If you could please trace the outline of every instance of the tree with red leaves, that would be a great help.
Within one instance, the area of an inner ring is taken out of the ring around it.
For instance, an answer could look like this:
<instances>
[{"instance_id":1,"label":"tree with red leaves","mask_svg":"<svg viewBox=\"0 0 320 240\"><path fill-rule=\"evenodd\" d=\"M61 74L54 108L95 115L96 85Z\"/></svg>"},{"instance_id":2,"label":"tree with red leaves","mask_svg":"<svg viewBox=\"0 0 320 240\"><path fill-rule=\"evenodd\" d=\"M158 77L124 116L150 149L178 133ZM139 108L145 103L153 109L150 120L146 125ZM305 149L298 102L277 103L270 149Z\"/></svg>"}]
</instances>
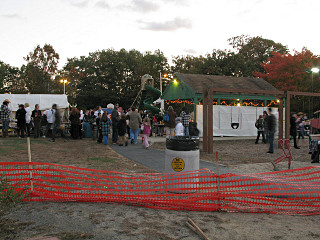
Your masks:
<instances>
[{"instance_id":1,"label":"tree with red leaves","mask_svg":"<svg viewBox=\"0 0 320 240\"><path fill-rule=\"evenodd\" d=\"M260 65L265 69L265 73L257 72L253 72L254 76L265 79L267 81L275 87L280 90L299 91L307 91L311 92L312 86L312 80L311 73L310 69L314 67L318 67L320 63L320 57L313 54L312 52L305 48L300 52L295 51L293 55L289 54L283 54L278 52L274 52L272 57L269 58L268 61ZM314 83L314 93L319 91L320 84L316 80Z\"/></svg>"}]
</instances>

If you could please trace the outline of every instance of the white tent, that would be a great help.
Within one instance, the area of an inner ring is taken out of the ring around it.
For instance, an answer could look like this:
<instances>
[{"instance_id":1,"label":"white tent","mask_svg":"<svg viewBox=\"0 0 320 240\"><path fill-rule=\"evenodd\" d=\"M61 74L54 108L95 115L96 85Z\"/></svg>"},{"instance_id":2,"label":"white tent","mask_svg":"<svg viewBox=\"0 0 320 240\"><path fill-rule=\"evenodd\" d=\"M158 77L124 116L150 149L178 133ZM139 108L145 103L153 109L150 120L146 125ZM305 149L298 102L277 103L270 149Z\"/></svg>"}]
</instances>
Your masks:
<instances>
[{"instance_id":1,"label":"white tent","mask_svg":"<svg viewBox=\"0 0 320 240\"><path fill-rule=\"evenodd\" d=\"M10 109L14 112L17 111L19 104L23 104L28 103L33 111L35 104L39 104L40 106L40 110L44 110L51 109L51 108L53 104L57 104L58 108L60 109L69 107L68 98L67 100L67 95L57 94L0 94L0 105L6 99L10 100L10 104L9 105Z\"/></svg>"},{"instance_id":2,"label":"white tent","mask_svg":"<svg viewBox=\"0 0 320 240\"><path fill-rule=\"evenodd\" d=\"M267 111L268 107L261 107L241 106L239 107L235 106L231 106L213 105L213 136L257 136L257 130L255 127L255 123L259 115L263 115L263 111ZM197 126L200 131L200 136L202 136L203 128L203 105L197 105ZM274 116L276 117L276 122L278 122L278 108L272 108ZM232 129L231 123L238 123L239 125L237 129Z\"/></svg>"}]
</instances>

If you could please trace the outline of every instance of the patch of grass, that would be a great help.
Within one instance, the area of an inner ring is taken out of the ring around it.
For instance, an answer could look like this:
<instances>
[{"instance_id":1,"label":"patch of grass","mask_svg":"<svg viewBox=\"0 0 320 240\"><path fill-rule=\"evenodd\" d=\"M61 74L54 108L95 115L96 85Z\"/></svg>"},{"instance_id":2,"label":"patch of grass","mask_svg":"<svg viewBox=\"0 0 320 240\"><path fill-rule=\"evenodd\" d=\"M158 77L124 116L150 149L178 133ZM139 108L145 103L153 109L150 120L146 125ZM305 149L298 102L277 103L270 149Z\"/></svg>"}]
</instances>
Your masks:
<instances>
[{"instance_id":1,"label":"patch of grass","mask_svg":"<svg viewBox=\"0 0 320 240\"><path fill-rule=\"evenodd\" d=\"M27 139L25 138L9 138L5 139L1 139L0 142L0 152L3 153L7 153L13 150L27 150ZM34 145L41 144L45 144L43 145L49 144L49 142L42 139L30 139L31 147Z\"/></svg>"},{"instance_id":2,"label":"patch of grass","mask_svg":"<svg viewBox=\"0 0 320 240\"><path fill-rule=\"evenodd\" d=\"M93 157L85 159L88 161L95 161L108 163L106 162L111 163L112 163L116 161L116 159L105 157Z\"/></svg>"}]
</instances>

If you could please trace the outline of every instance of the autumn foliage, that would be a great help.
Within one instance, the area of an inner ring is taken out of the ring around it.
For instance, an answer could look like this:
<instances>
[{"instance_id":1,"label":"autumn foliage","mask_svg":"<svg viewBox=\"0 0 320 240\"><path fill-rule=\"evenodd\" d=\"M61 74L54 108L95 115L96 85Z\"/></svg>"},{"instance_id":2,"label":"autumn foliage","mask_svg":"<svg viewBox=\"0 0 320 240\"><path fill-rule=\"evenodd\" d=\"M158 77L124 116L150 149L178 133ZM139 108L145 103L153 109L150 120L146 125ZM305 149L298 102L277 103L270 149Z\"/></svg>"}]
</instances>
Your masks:
<instances>
[{"instance_id":1,"label":"autumn foliage","mask_svg":"<svg viewBox=\"0 0 320 240\"><path fill-rule=\"evenodd\" d=\"M284 54L277 52L273 52L273 56L268 59L268 61L261 64L265 71L265 73L257 72L253 72L254 76L265 79L267 81L275 87L280 90L301 91L311 91L312 87L312 80L311 73L310 69L315 66L318 66L320 62L320 57L315 55L310 51L304 48L300 53L295 51L293 55L289 54ZM317 92L319 88L315 89Z\"/></svg>"}]
</instances>

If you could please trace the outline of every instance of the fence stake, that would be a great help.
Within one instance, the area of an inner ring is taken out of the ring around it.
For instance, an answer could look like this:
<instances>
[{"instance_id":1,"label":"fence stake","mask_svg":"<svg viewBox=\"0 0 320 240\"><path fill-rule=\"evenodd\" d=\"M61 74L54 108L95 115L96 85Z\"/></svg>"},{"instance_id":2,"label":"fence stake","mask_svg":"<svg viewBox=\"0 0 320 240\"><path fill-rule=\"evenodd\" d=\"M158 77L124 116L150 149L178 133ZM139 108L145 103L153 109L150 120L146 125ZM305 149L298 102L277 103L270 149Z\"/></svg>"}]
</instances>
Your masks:
<instances>
[{"instance_id":1,"label":"fence stake","mask_svg":"<svg viewBox=\"0 0 320 240\"><path fill-rule=\"evenodd\" d=\"M216 157L217 173L217 183L218 193L217 191L218 199L218 211L222 210L221 209L220 204L221 206L220 197L220 181L219 177L220 179L219 175L220 177L219 168L219 164L218 151L216 151Z\"/></svg>"},{"instance_id":2,"label":"fence stake","mask_svg":"<svg viewBox=\"0 0 320 240\"><path fill-rule=\"evenodd\" d=\"M30 141L30 137L27 137L28 153L29 163L30 163L32 162L31 157L31 148ZM29 170L30 176L31 192L33 192L33 187L32 172L32 167L31 163L29 166L30 172Z\"/></svg>"}]
</instances>

